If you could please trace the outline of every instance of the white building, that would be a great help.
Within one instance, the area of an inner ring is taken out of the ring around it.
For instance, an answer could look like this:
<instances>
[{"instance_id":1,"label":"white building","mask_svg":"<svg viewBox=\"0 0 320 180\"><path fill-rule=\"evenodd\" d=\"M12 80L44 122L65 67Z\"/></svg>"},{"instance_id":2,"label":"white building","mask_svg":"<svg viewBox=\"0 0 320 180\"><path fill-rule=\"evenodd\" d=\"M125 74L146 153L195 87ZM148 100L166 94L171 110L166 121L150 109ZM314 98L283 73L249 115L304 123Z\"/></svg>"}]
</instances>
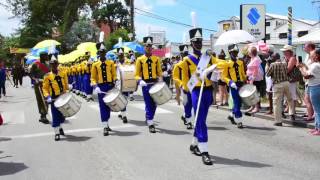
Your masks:
<instances>
[{"instance_id":1,"label":"white building","mask_svg":"<svg viewBox=\"0 0 320 180\"><path fill-rule=\"evenodd\" d=\"M284 45L288 43L287 35L288 29L288 20L287 16L273 14L267 13L266 16L266 43L274 45L277 50ZM292 37L293 41L313 31L320 26L317 22L312 20L298 19L293 18L293 23L292 21L293 28L292 32L294 37ZM240 20L239 16L232 16L230 19L224 20L218 22L218 32L211 35L212 46L219 36L224 32L229 30L233 30L240 29ZM302 53L302 48L298 47L296 54L304 56Z\"/></svg>"}]
</instances>

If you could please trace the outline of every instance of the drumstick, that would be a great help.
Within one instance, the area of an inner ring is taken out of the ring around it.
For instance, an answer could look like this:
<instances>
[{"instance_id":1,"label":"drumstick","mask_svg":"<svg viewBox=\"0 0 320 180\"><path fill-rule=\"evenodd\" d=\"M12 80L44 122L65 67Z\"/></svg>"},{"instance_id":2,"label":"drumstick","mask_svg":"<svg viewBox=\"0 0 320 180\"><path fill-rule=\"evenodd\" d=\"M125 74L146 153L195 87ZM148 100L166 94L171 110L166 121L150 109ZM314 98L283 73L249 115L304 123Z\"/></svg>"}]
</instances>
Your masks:
<instances>
[{"instance_id":1,"label":"drumstick","mask_svg":"<svg viewBox=\"0 0 320 180\"><path fill-rule=\"evenodd\" d=\"M201 85L200 92L198 100L196 113L195 117L194 128L194 135L195 133L197 121L198 116L201 103L202 96L204 84L205 80L203 80Z\"/></svg>"}]
</instances>

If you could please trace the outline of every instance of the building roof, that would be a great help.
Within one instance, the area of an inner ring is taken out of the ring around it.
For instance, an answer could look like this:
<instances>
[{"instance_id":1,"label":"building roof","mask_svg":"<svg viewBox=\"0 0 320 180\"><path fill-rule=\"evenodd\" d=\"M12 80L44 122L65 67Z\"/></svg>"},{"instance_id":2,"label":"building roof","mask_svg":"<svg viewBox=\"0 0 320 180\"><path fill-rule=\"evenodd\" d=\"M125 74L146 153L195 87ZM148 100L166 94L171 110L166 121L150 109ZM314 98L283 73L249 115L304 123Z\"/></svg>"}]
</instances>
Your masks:
<instances>
[{"instance_id":1,"label":"building roof","mask_svg":"<svg viewBox=\"0 0 320 180\"><path fill-rule=\"evenodd\" d=\"M277 19L286 20L287 22L288 18L289 17L282 15L274 14L270 13L266 13L266 17L272 19ZM318 23L317 21L304 19L299 19L293 18L293 20L299 21L306 24L310 25L314 25ZM220 23L225 21L229 21L233 19L234 19L238 21L240 21L240 16L232 16L230 19L226 20L222 20L217 23Z\"/></svg>"}]
</instances>

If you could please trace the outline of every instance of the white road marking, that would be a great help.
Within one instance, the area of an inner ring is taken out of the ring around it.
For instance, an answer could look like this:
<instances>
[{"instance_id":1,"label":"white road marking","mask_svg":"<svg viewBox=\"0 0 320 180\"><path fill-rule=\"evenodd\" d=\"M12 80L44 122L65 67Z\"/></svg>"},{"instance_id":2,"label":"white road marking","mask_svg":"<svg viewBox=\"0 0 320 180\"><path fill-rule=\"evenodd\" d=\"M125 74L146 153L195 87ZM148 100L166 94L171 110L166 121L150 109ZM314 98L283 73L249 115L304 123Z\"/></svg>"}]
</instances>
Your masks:
<instances>
[{"instance_id":1,"label":"white road marking","mask_svg":"<svg viewBox=\"0 0 320 180\"><path fill-rule=\"evenodd\" d=\"M25 139L30 138L41 137L50 136L54 135L54 132L42 132L44 133L27 134L23 135L11 136L0 136L0 138L20 139ZM103 129L101 128L88 128L86 129L81 129L65 130L65 133L68 134L78 133L85 132L89 132L100 131ZM127 125L116 126L110 127L111 129L116 130L128 128L135 127L137 126L130 124L125 124Z\"/></svg>"},{"instance_id":2,"label":"white road marking","mask_svg":"<svg viewBox=\"0 0 320 180\"><path fill-rule=\"evenodd\" d=\"M158 106L156 112L156 114L173 114L174 112L164 109ZM144 111L145 109L145 104L143 103L136 103L132 104L129 104L130 107L133 107Z\"/></svg>"},{"instance_id":3,"label":"white road marking","mask_svg":"<svg viewBox=\"0 0 320 180\"><path fill-rule=\"evenodd\" d=\"M24 111L9 111L5 112L2 112L1 114L5 124L12 125L20 124L24 124L25 122L25 118Z\"/></svg>"}]
</instances>

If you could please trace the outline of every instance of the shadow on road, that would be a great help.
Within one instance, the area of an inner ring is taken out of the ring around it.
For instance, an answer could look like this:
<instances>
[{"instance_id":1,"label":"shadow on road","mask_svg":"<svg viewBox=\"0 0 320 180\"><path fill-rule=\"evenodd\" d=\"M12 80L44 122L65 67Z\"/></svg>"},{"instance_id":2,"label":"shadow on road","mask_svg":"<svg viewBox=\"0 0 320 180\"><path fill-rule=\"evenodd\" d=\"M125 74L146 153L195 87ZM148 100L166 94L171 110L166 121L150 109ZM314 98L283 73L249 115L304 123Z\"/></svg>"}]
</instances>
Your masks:
<instances>
[{"instance_id":1,"label":"shadow on road","mask_svg":"<svg viewBox=\"0 0 320 180\"><path fill-rule=\"evenodd\" d=\"M272 166L267 164L256 162L245 161L237 159L229 159L221 157L213 156L210 157L215 160L214 163L215 164L231 165L236 166L246 167L257 168L272 167Z\"/></svg>"},{"instance_id":2,"label":"shadow on road","mask_svg":"<svg viewBox=\"0 0 320 180\"><path fill-rule=\"evenodd\" d=\"M24 163L5 162L0 162L0 176L11 175L19 172L24 170L28 168Z\"/></svg>"},{"instance_id":3,"label":"shadow on road","mask_svg":"<svg viewBox=\"0 0 320 180\"><path fill-rule=\"evenodd\" d=\"M136 120L131 120L130 118L129 123L129 124L133 124L137 126L142 126L147 127L146 122L144 120L140 121Z\"/></svg>"},{"instance_id":4,"label":"shadow on road","mask_svg":"<svg viewBox=\"0 0 320 180\"><path fill-rule=\"evenodd\" d=\"M167 129L160 128L156 127L156 130L159 130L156 132L172 135L183 135L190 134L190 132L184 131L171 130Z\"/></svg>"},{"instance_id":5,"label":"shadow on road","mask_svg":"<svg viewBox=\"0 0 320 180\"><path fill-rule=\"evenodd\" d=\"M244 126L245 129L262 130L267 131L272 131L277 130L275 128L265 127L258 127L248 126Z\"/></svg>"},{"instance_id":6,"label":"shadow on road","mask_svg":"<svg viewBox=\"0 0 320 180\"><path fill-rule=\"evenodd\" d=\"M64 136L67 138L61 138L62 141L74 142L78 142L87 141L91 139L93 137L81 136L68 135ZM62 135L61 137L63 137Z\"/></svg>"},{"instance_id":7,"label":"shadow on road","mask_svg":"<svg viewBox=\"0 0 320 180\"><path fill-rule=\"evenodd\" d=\"M221 131L230 130L224 127L208 127L208 130L216 130Z\"/></svg>"},{"instance_id":8,"label":"shadow on road","mask_svg":"<svg viewBox=\"0 0 320 180\"><path fill-rule=\"evenodd\" d=\"M112 137L113 135L123 137L131 136L135 136L141 133L139 132L126 131L122 131L112 130L111 133Z\"/></svg>"},{"instance_id":9,"label":"shadow on road","mask_svg":"<svg viewBox=\"0 0 320 180\"><path fill-rule=\"evenodd\" d=\"M8 141L13 140L11 138L1 137L0 138L0 142L4 141Z\"/></svg>"}]
</instances>

